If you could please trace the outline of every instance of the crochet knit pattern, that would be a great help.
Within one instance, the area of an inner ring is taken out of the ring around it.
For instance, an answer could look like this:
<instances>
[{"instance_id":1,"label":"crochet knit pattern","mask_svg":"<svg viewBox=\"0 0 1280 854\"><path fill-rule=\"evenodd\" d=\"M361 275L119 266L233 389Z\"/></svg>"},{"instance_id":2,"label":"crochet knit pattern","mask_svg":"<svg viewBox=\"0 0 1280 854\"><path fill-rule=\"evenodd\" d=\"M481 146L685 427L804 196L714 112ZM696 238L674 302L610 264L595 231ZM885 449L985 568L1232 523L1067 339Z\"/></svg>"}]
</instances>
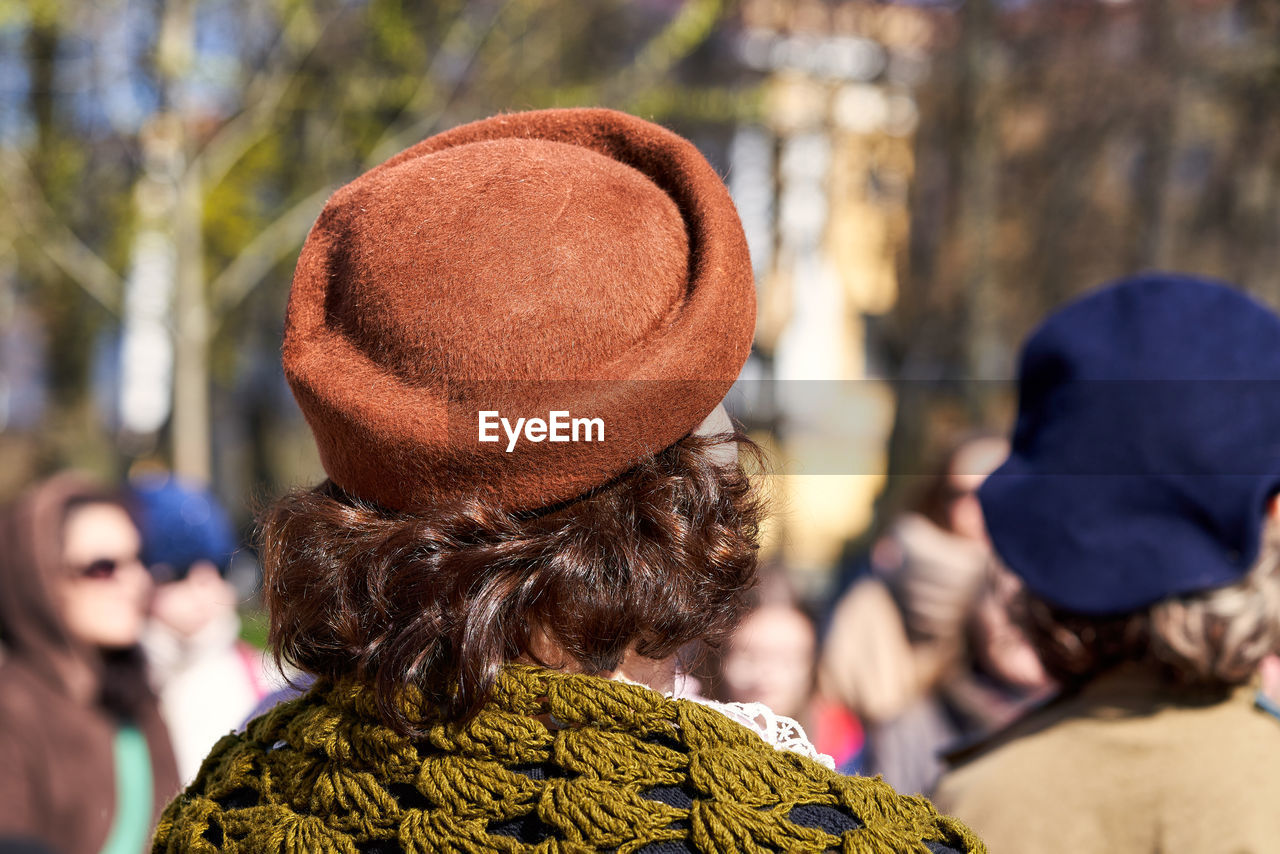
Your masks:
<instances>
[{"instance_id":1,"label":"crochet knit pattern","mask_svg":"<svg viewBox=\"0 0 1280 854\"><path fill-rule=\"evenodd\" d=\"M419 854L488 852L558 854L653 851L682 840L699 852L927 852L926 840L968 853L986 850L957 820L940 816L924 798L900 796L879 780L841 776L804 757L770 747L760 737L713 710L688 701L667 699L647 687L511 664L502 671L496 693L478 716L463 724L435 724L416 741L399 735L378 721L370 692L355 683L319 683L306 696L284 703L216 745L194 783L167 808L157 828L153 851L295 854ZM845 812L852 828L838 836L795 821L794 809L819 804ZM685 793L675 807L653 793L674 788ZM430 719L411 697L407 706L422 721Z\"/></svg>"}]
</instances>

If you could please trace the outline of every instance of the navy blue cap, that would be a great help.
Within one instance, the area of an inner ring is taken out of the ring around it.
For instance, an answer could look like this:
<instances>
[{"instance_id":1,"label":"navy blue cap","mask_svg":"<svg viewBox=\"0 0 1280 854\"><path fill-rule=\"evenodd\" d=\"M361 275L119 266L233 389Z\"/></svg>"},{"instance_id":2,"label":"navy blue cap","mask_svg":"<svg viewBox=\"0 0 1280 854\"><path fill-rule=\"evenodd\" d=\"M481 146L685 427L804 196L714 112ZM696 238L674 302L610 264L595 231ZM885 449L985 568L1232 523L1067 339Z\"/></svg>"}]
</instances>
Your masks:
<instances>
[{"instance_id":1,"label":"navy blue cap","mask_svg":"<svg viewBox=\"0 0 1280 854\"><path fill-rule=\"evenodd\" d=\"M142 536L142 559L160 579L178 579L184 577L192 564L202 560L210 562L224 575L237 545L235 533L227 512L209 490L201 486L167 476L137 478L131 485L137 506L139 525Z\"/></svg>"},{"instance_id":2,"label":"navy blue cap","mask_svg":"<svg viewBox=\"0 0 1280 854\"><path fill-rule=\"evenodd\" d=\"M1088 615L1116 615L1135 611L1166 598L1232 584L1247 573L1257 558L1268 499L1280 489L1280 316L1234 288L1214 281L1169 274L1149 274L1113 283L1070 304L1050 316L1025 343L1019 371L1019 410L1009 458L980 487L979 496L993 545L1003 561L1039 597L1059 608Z\"/></svg>"}]
</instances>

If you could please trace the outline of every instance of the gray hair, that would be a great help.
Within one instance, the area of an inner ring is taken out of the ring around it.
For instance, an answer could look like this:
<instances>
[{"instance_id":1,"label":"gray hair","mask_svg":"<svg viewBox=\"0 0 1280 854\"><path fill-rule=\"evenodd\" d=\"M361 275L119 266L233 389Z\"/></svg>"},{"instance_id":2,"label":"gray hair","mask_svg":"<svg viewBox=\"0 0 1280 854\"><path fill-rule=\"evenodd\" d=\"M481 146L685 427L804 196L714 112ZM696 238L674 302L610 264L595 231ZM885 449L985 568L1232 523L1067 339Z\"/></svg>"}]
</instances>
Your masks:
<instances>
[{"instance_id":1,"label":"gray hair","mask_svg":"<svg viewBox=\"0 0 1280 854\"><path fill-rule=\"evenodd\" d=\"M1249 680L1264 657L1280 649L1280 524L1270 518L1264 529L1259 558L1246 576L1233 585L1160 602L1150 609L1149 640L1152 655L1189 681L1239 684Z\"/></svg>"}]
</instances>

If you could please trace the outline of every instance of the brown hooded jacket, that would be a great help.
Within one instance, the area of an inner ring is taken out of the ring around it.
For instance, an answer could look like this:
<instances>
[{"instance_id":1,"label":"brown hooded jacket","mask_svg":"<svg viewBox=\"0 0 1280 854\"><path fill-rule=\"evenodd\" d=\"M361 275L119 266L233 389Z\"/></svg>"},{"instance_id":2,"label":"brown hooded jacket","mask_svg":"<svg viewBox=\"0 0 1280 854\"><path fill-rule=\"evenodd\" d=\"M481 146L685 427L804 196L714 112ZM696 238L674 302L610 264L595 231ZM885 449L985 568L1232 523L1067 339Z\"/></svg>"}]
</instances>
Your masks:
<instances>
[{"instance_id":1,"label":"brown hooded jacket","mask_svg":"<svg viewBox=\"0 0 1280 854\"><path fill-rule=\"evenodd\" d=\"M53 597L53 580L63 571L60 529L68 509L73 503L107 498L101 490L79 476L64 473L33 487L0 517L0 637L4 647L0 665L0 840L22 838L38 840L58 854L98 854L109 833L115 813L114 737L121 722L133 723L145 736L151 761L156 813L178 791L178 779L168 736L146 683L144 664L138 649L105 652L76 641L66 630Z\"/></svg>"}]
</instances>

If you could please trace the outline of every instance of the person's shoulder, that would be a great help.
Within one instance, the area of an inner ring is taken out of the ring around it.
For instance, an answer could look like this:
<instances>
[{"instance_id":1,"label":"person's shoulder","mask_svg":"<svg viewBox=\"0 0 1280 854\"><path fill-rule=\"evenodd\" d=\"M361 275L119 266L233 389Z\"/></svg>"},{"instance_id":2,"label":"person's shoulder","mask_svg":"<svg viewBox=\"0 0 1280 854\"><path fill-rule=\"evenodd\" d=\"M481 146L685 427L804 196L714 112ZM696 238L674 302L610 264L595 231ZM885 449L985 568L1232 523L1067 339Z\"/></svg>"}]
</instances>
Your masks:
<instances>
[{"instance_id":1,"label":"person's shoulder","mask_svg":"<svg viewBox=\"0 0 1280 854\"><path fill-rule=\"evenodd\" d=\"M926 850L932 854L966 854L970 851L979 850L977 849L955 848L939 842L925 841L922 843Z\"/></svg>"},{"instance_id":2,"label":"person's shoulder","mask_svg":"<svg viewBox=\"0 0 1280 854\"><path fill-rule=\"evenodd\" d=\"M688 701L677 701L679 738L687 752L687 789L694 797L677 805L701 814L704 810L728 822L742 821L741 804L747 801L756 807L749 823L769 826L753 838L793 840L800 847L823 845L849 852L864 851L863 839L894 840L893 850L964 854L986 851L975 835L957 819L940 814L926 797L899 794L882 779L841 775L817 759L765 740L761 734L711 707ZM756 832L745 825L740 831L752 836Z\"/></svg>"},{"instance_id":3,"label":"person's shoulder","mask_svg":"<svg viewBox=\"0 0 1280 854\"><path fill-rule=\"evenodd\" d=\"M849 852L880 850L866 845L867 840L892 840L892 850L939 854L980 854L987 849L974 833L959 820L940 813L928 799L917 795L901 795L881 779L841 775L806 757L777 750L779 761L774 773L760 773L755 785L766 783L764 788L754 792L756 801L751 824L769 825L767 831L744 824L737 830L763 845L766 840L786 840L798 847L817 845ZM697 781L681 791L696 791L697 797L673 805L701 815L705 810L729 823L743 820L739 800L729 788L709 781L700 773ZM751 762L734 763L740 771L753 767Z\"/></svg>"},{"instance_id":4,"label":"person's shoulder","mask_svg":"<svg viewBox=\"0 0 1280 854\"><path fill-rule=\"evenodd\" d=\"M46 685L26 667L13 658L0 661L0 736L7 732L18 738L25 725L46 721L50 713L57 711L49 706L59 704L61 697Z\"/></svg>"},{"instance_id":5,"label":"person's shoulder","mask_svg":"<svg viewBox=\"0 0 1280 854\"><path fill-rule=\"evenodd\" d=\"M1200 734L1211 736L1216 748L1205 755L1203 760L1224 773L1234 768L1247 769L1257 765L1273 767L1280 762L1280 705L1272 698L1249 684L1236 689L1227 701L1208 711L1197 720L1189 720L1181 729L1190 732L1194 726ZM1280 792L1280 779L1271 787Z\"/></svg>"},{"instance_id":6,"label":"person's shoulder","mask_svg":"<svg viewBox=\"0 0 1280 854\"><path fill-rule=\"evenodd\" d=\"M1075 698L1069 694L1049 699L1030 709L1021 717L996 732L957 746L943 757L947 768L934 792L934 801L942 811L958 810L961 804L971 805L976 801L999 803L1010 797L1016 799L1032 788L1042 790L1046 781L1073 775L1077 769L1073 767L1081 751L1071 744L1078 719Z\"/></svg>"},{"instance_id":7,"label":"person's shoulder","mask_svg":"<svg viewBox=\"0 0 1280 854\"><path fill-rule=\"evenodd\" d=\"M870 830L872 836L897 839L902 850L913 850L909 846L936 854L976 854L987 850L974 832L958 819L940 812L930 800L920 795L904 795L897 792L880 778L835 776L841 781L835 789L840 809L854 821L849 826L832 827L828 832L844 841L850 834Z\"/></svg>"},{"instance_id":8,"label":"person's shoulder","mask_svg":"<svg viewBox=\"0 0 1280 854\"><path fill-rule=\"evenodd\" d=\"M203 761L195 779L165 807L155 828L154 843L156 850L184 850L208 841L211 833L220 839L227 817L247 808L259 806L260 792L272 778L264 758L275 750L292 751L283 738L286 719L282 712L289 711L287 702L276 709L276 727L267 732L268 715L250 722L248 731L228 733L215 743Z\"/></svg>"},{"instance_id":9,"label":"person's shoulder","mask_svg":"<svg viewBox=\"0 0 1280 854\"><path fill-rule=\"evenodd\" d=\"M1077 697L1070 693L1060 693L1048 697L1028 707L1023 713L1003 727L989 733L956 744L942 757L952 772L967 767L993 761L993 757L1003 758L1024 751L1034 751L1040 742L1057 740L1060 727L1077 716Z\"/></svg>"}]
</instances>

